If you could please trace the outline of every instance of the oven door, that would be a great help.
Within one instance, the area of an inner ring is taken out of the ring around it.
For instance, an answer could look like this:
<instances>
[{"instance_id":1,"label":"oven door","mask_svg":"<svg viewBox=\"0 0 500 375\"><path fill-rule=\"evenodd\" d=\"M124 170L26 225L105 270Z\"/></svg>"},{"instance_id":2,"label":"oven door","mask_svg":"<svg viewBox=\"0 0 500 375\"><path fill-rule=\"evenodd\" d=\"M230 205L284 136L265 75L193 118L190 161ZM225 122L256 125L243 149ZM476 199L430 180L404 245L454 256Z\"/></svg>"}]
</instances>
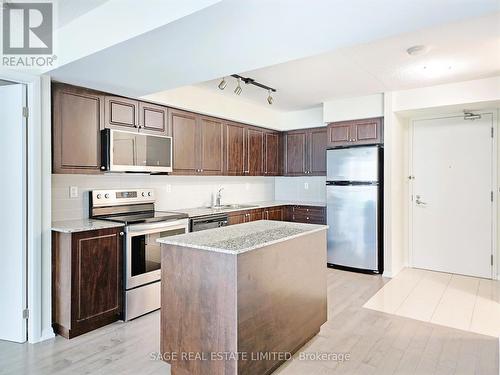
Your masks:
<instances>
[{"instance_id":1,"label":"oven door","mask_svg":"<svg viewBox=\"0 0 500 375\"><path fill-rule=\"evenodd\" d=\"M139 224L134 224L126 227L125 266L125 273L126 277L125 288L126 290L157 281L161 280L161 253L160 244L156 242L158 238L187 233L189 227L187 219L166 222Z\"/></svg>"}]
</instances>

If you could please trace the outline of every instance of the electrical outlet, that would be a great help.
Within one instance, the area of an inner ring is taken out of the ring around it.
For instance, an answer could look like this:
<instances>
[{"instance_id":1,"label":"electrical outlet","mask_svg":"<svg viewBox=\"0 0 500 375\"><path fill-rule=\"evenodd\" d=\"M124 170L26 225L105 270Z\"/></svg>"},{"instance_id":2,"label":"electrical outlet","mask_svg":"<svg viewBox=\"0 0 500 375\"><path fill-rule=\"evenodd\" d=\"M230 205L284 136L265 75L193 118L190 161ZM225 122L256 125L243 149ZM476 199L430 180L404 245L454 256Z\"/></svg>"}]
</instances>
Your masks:
<instances>
[{"instance_id":1,"label":"electrical outlet","mask_svg":"<svg viewBox=\"0 0 500 375\"><path fill-rule=\"evenodd\" d=\"M70 193L69 191L70 198L78 198L78 187L76 186L70 186Z\"/></svg>"},{"instance_id":2,"label":"electrical outlet","mask_svg":"<svg viewBox=\"0 0 500 375\"><path fill-rule=\"evenodd\" d=\"M245 183L245 190L248 191L250 190L250 184L249 183Z\"/></svg>"},{"instance_id":3,"label":"electrical outlet","mask_svg":"<svg viewBox=\"0 0 500 375\"><path fill-rule=\"evenodd\" d=\"M307 190L309 189L309 185L306 181L304 184L304 189Z\"/></svg>"},{"instance_id":4,"label":"electrical outlet","mask_svg":"<svg viewBox=\"0 0 500 375\"><path fill-rule=\"evenodd\" d=\"M171 184L167 184L166 187L166 191L167 193L171 193L172 189L172 188Z\"/></svg>"}]
</instances>

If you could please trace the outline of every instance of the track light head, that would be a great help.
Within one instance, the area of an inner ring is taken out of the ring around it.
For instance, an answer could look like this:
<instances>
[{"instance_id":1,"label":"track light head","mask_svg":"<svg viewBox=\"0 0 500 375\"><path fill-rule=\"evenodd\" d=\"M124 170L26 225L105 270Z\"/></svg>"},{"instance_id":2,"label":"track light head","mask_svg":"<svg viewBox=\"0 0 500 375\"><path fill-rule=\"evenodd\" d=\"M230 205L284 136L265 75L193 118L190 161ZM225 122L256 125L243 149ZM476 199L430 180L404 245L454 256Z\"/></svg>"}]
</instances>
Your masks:
<instances>
[{"instance_id":1,"label":"track light head","mask_svg":"<svg viewBox=\"0 0 500 375\"><path fill-rule=\"evenodd\" d=\"M224 90L227 85L227 80L226 82L225 77L223 77L223 78L219 84L218 87L220 90Z\"/></svg>"},{"instance_id":2,"label":"track light head","mask_svg":"<svg viewBox=\"0 0 500 375\"><path fill-rule=\"evenodd\" d=\"M234 91L234 92L236 95L240 95L242 91L241 84L240 86L241 80L242 79L238 78L238 84Z\"/></svg>"},{"instance_id":3,"label":"track light head","mask_svg":"<svg viewBox=\"0 0 500 375\"><path fill-rule=\"evenodd\" d=\"M272 105L273 103L273 98L271 92L271 90L268 90L268 94L267 101L269 105Z\"/></svg>"}]
</instances>

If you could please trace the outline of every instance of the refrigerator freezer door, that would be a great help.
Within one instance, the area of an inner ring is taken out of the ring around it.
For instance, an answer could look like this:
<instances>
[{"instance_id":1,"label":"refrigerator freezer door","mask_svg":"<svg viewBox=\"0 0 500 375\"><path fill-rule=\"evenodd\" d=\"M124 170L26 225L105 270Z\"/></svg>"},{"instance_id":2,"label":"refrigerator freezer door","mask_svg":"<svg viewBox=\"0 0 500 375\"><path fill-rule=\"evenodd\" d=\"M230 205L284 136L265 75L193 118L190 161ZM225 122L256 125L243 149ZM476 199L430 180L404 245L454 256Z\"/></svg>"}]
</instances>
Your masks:
<instances>
[{"instance_id":1,"label":"refrigerator freezer door","mask_svg":"<svg viewBox=\"0 0 500 375\"><path fill-rule=\"evenodd\" d=\"M369 146L367 147L359 147L340 149L327 150L327 181L379 181L378 160L379 150L377 146Z\"/></svg>"},{"instance_id":2,"label":"refrigerator freezer door","mask_svg":"<svg viewBox=\"0 0 500 375\"><path fill-rule=\"evenodd\" d=\"M378 212L378 186L370 185L346 186L339 186L329 185L327 189L327 221L329 226L328 233L328 263L362 269L378 271Z\"/></svg>"}]
</instances>

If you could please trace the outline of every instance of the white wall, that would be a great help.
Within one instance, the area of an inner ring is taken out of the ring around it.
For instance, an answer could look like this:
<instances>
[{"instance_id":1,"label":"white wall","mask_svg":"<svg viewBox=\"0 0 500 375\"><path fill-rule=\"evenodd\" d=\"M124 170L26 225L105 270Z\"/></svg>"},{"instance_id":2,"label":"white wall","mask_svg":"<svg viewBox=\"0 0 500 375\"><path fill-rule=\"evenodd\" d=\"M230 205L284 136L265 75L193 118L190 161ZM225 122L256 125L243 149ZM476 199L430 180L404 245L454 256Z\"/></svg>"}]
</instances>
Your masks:
<instances>
[{"instance_id":1,"label":"white wall","mask_svg":"<svg viewBox=\"0 0 500 375\"><path fill-rule=\"evenodd\" d=\"M283 131L294 129L317 127L324 126L322 106L312 108L304 110L286 112L277 110L267 104L261 105L250 101L244 100L240 97L232 98L211 90L194 86L187 86L179 88L161 92L141 97L144 99L179 108L231 120L249 124Z\"/></svg>"},{"instance_id":2,"label":"white wall","mask_svg":"<svg viewBox=\"0 0 500 375\"><path fill-rule=\"evenodd\" d=\"M309 202L326 203L326 176L317 176L307 177L275 177L275 199L278 200L301 201Z\"/></svg>"},{"instance_id":3,"label":"white wall","mask_svg":"<svg viewBox=\"0 0 500 375\"><path fill-rule=\"evenodd\" d=\"M323 106L313 108L299 111L281 112L279 116L279 129L284 131L296 129L318 127L325 126L325 122L323 120Z\"/></svg>"},{"instance_id":4,"label":"white wall","mask_svg":"<svg viewBox=\"0 0 500 375\"><path fill-rule=\"evenodd\" d=\"M500 76L482 79L434 86L430 87L399 91L394 93L394 97L392 105L392 111L402 113L425 109L438 110L445 109L450 106L452 110L470 109L467 107L463 108L469 104L478 109L497 106L500 99Z\"/></svg>"},{"instance_id":5,"label":"white wall","mask_svg":"<svg viewBox=\"0 0 500 375\"><path fill-rule=\"evenodd\" d=\"M179 209L208 206L212 205L212 196L220 187L224 187L223 196L223 202L230 203L241 203L274 200L275 190L274 177L256 177L184 176L159 176L120 174L109 174L100 176L78 175L52 175L52 221L89 218L89 190L97 189L154 188L157 201L156 208L160 210ZM69 198L69 192L70 186L77 186L79 191L79 198Z\"/></svg>"},{"instance_id":6,"label":"white wall","mask_svg":"<svg viewBox=\"0 0 500 375\"><path fill-rule=\"evenodd\" d=\"M144 99L179 108L219 117L244 123L276 129L280 129L280 118L281 112L238 98L233 98L225 96L207 89L193 86L187 86L176 89L161 92L141 97Z\"/></svg>"},{"instance_id":7,"label":"white wall","mask_svg":"<svg viewBox=\"0 0 500 375\"><path fill-rule=\"evenodd\" d=\"M325 123L339 121L369 118L384 116L384 95L380 93L371 95L358 97L331 100L323 102L323 120Z\"/></svg>"},{"instance_id":8,"label":"white wall","mask_svg":"<svg viewBox=\"0 0 500 375\"><path fill-rule=\"evenodd\" d=\"M408 265L409 243L409 186L407 177L409 173L410 137L409 125L412 118L424 116L429 117L452 113L459 113L465 109L495 109L500 107L500 77L491 78L409 90L405 90L391 93L385 93L385 123L384 127L385 159L385 251L387 276L393 276L403 267ZM496 257L500 259L500 248Z\"/></svg>"}]
</instances>

